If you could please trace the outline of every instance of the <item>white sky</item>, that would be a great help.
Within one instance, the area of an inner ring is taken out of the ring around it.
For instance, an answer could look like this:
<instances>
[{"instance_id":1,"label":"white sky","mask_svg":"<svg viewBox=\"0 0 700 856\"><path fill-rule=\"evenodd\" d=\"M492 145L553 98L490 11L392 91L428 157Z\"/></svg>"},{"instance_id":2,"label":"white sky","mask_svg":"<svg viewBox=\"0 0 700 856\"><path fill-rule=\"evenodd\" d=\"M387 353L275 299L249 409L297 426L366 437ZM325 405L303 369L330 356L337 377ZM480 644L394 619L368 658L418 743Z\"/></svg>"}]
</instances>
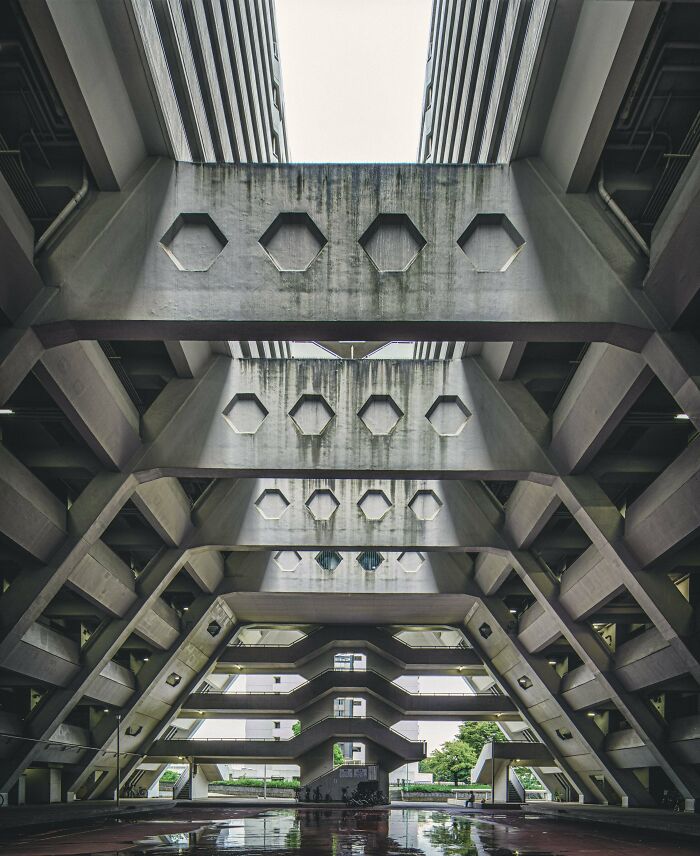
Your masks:
<instances>
[{"instance_id":1,"label":"white sky","mask_svg":"<svg viewBox=\"0 0 700 856\"><path fill-rule=\"evenodd\" d=\"M423 88L429 36L431 0L276 0L276 15L287 128L292 160L296 162L416 162L422 112Z\"/></svg>"}]
</instances>

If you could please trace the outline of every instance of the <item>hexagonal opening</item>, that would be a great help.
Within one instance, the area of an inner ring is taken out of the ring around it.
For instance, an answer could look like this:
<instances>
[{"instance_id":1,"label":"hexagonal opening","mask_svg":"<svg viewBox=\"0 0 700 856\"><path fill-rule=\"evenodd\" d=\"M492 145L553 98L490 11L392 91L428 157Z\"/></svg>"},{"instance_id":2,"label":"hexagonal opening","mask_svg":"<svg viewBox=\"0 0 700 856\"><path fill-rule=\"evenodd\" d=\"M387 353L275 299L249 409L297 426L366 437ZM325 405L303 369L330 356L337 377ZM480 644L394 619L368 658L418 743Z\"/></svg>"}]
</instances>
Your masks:
<instances>
[{"instance_id":1,"label":"hexagonal opening","mask_svg":"<svg viewBox=\"0 0 700 856\"><path fill-rule=\"evenodd\" d=\"M258 241L279 271L300 272L306 271L327 244L327 240L307 213L285 212L278 215Z\"/></svg>"},{"instance_id":2,"label":"hexagonal opening","mask_svg":"<svg viewBox=\"0 0 700 856\"><path fill-rule=\"evenodd\" d=\"M315 489L308 498L305 504L312 516L317 520L329 520L338 508L340 503L332 491L328 489Z\"/></svg>"},{"instance_id":3,"label":"hexagonal opening","mask_svg":"<svg viewBox=\"0 0 700 856\"><path fill-rule=\"evenodd\" d=\"M409 502L409 507L417 519L426 521L435 519L442 506L442 502L436 494L431 489L417 491Z\"/></svg>"},{"instance_id":4,"label":"hexagonal opening","mask_svg":"<svg viewBox=\"0 0 700 856\"><path fill-rule=\"evenodd\" d=\"M223 415L235 432L242 434L255 434L269 412L254 393L237 393L224 410Z\"/></svg>"},{"instance_id":5,"label":"hexagonal opening","mask_svg":"<svg viewBox=\"0 0 700 856\"><path fill-rule=\"evenodd\" d=\"M289 506L289 502L282 492L278 489L265 489L255 502L256 508L265 519L272 520L280 519Z\"/></svg>"},{"instance_id":6,"label":"hexagonal opening","mask_svg":"<svg viewBox=\"0 0 700 856\"><path fill-rule=\"evenodd\" d=\"M288 572L294 571L302 561L301 555L297 551L288 550L284 551L279 551L274 555L274 560L281 569Z\"/></svg>"},{"instance_id":7,"label":"hexagonal opening","mask_svg":"<svg viewBox=\"0 0 700 856\"><path fill-rule=\"evenodd\" d=\"M319 435L323 433L330 423L335 414L333 410L323 396L318 394L303 394L288 413L299 432L304 435Z\"/></svg>"},{"instance_id":8,"label":"hexagonal opening","mask_svg":"<svg viewBox=\"0 0 700 856\"><path fill-rule=\"evenodd\" d=\"M392 507L392 503L383 490L377 489L369 489L363 495L357 503L359 508L367 519L375 521L381 520Z\"/></svg>"},{"instance_id":9,"label":"hexagonal opening","mask_svg":"<svg viewBox=\"0 0 700 856\"><path fill-rule=\"evenodd\" d=\"M369 550L371 551L364 551L356 557L357 561L363 569L368 572L375 572L384 561L383 555L377 551Z\"/></svg>"},{"instance_id":10,"label":"hexagonal opening","mask_svg":"<svg viewBox=\"0 0 700 856\"><path fill-rule=\"evenodd\" d=\"M425 561L424 555L420 552L416 551L405 551L400 554L397 560L398 563L403 570L408 573L416 573Z\"/></svg>"},{"instance_id":11,"label":"hexagonal opening","mask_svg":"<svg viewBox=\"0 0 700 856\"><path fill-rule=\"evenodd\" d=\"M477 272L503 272L510 266L525 245L524 239L504 213L481 213L476 215L459 238L457 242Z\"/></svg>"},{"instance_id":12,"label":"hexagonal opening","mask_svg":"<svg viewBox=\"0 0 700 856\"><path fill-rule=\"evenodd\" d=\"M373 435L387 435L391 434L404 414L390 395L371 395L359 411L358 415L362 422Z\"/></svg>"},{"instance_id":13,"label":"hexagonal opening","mask_svg":"<svg viewBox=\"0 0 700 856\"><path fill-rule=\"evenodd\" d=\"M202 272L207 271L229 242L209 214L198 212L182 212L175 220L160 240L160 246L180 271Z\"/></svg>"},{"instance_id":14,"label":"hexagonal opening","mask_svg":"<svg viewBox=\"0 0 700 856\"><path fill-rule=\"evenodd\" d=\"M220 624L216 621L213 621L208 624L207 628L207 632L210 636L214 637L218 636L222 629Z\"/></svg>"},{"instance_id":15,"label":"hexagonal opening","mask_svg":"<svg viewBox=\"0 0 700 856\"><path fill-rule=\"evenodd\" d=\"M315 560L324 571L334 572L342 561L342 556L337 551L329 550L322 550L315 556Z\"/></svg>"},{"instance_id":16,"label":"hexagonal opening","mask_svg":"<svg viewBox=\"0 0 700 856\"><path fill-rule=\"evenodd\" d=\"M426 414L426 418L439 436L455 436L461 433L472 414L459 397L454 395L444 395L438 397Z\"/></svg>"},{"instance_id":17,"label":"hexagonal opening","mask_svg":"<svg viewBox=\"0 0 700 856\"><path fill-rule=\"evenodd\" d=\"M379 272L404 272L411 266L427 242L410 218L404 213L380 213L359 239L360 244Z\"/></svg>"}]
</instances>

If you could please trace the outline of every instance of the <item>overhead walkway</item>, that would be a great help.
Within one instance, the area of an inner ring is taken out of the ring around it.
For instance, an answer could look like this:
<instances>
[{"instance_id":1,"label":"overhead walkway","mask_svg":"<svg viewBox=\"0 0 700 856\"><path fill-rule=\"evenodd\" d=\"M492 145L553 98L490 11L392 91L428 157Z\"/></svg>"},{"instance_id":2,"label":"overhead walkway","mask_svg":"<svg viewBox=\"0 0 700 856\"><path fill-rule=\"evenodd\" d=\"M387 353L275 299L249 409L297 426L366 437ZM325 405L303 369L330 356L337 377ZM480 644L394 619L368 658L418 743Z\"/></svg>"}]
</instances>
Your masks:
<instances>
[{"instance_id":1,"label":"overhead walkway","mask_svg":"<svg viewBox=\"0 0 700 856\"><path fill-rule=\"evenodd\" d=\"M239 762L254 759L259 763L289 762L294 764L305 755L332 741L369 741L407 762L422 760L427 752L425 741L410 741L395 730L372 718L340 718L328 717L303 730L300 734L288 740L260 739L166 739L156 740L147 751L149 761L176 763L184 758L196 758L199 764L216 763L220 761Z\"/></svg>"},{"instance_id":2,"label":"overhead walkway","mask_svg":"<svg viewBox=\"0 0 700 856\"><path fill-rule=\"evenodd\" d=\"M218 660L216 672L240 673L284 670L290 667L300 668L318 659L321 654L331 649L338 651L344 646L355 652L374 651L405 672L424 675L452 673L457 674L480 674L484 672L483 662L474 649L465 647L443 647L420 648L409 646L391 634L378 628L369 626L324 626L290 645L237 645L227 648Z\"/></svg>"},{"instance_id":3,"label":"overhead walkway","mask_svg":"<svg viewBox=\"0 0 700 856\"><path fill-rule=\"evenodd\" d=\"M525 801L525 793L513 769L514 765L535 767L556 775L560 772L554 763L551 753L544 744L525 741L514 741L512 742L492 742L484 745L471 774L472 783L487 784L491 786L493 801L497 803L520 803Z\"/></svg>"},{"instance_id":4,"label":"overhead walkway","mask_svg":"<svg viewBox=\"0 0 700 856\"><path fill-rule=\"evenodd\" d=\"M185 702L182 713L186 717L222 717L269 718L272 714L294 716L329 694L349 692L369 695L380 700L406 718L450 720L508 718L520 719L515 706L508 696L489 693L477 694L424 694L410 693L374 670L358 671L326 670L292 691L284 693L193 693Z\"/></svg>"}]
</instances>

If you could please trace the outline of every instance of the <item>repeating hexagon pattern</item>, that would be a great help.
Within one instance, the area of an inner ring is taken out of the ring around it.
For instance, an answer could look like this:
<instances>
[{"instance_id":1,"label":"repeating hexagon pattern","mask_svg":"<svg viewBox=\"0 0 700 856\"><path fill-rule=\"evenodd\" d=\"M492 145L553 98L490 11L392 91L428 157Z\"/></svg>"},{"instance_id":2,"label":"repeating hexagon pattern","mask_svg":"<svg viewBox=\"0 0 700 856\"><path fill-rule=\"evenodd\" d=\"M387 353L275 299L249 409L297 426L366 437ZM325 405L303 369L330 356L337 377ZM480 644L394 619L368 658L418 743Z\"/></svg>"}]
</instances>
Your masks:
<instances>
[{"instance_id":1,"label":"repeating hexagon pattern","mask_svg":"<svg viewBox=\"0 0 700 856\"><path fill-rule=\"evenodd\" d=\"M288 500L280 490L276 489L266 489L258 498L255 504L258 511L265 519L272 520L280 519L289 506Z\"/></svg>"},{"instance_id":2,"label":"repeating hexagon pattern","mask_svg":"<svg viewBox=\"0 0 700 856\"><path fill-rule=\"evenodd\" d=\"M403 416L403 412L390 395L371 395L367 400L358 413L359 418L373 435L386 435L391 434L398 423Z\"/></svg>"},{"instance_id":3,"label":"repeating hexagon pattern","mask_svg":"<svg viewBox=\"0 0 700 856\"><path fill-rule=\"evenodd\" d=\"M371 489L366 491L358 502L358 506L364 515L368 520L377 521L382 519L392 506L391 502L383 490L377 489Z\"/></svg>"},{"instance_id":4,"label":"repeating hexagon pattern","mask_svg":"<svg viewBox=\"0 0 700 856\"><path fill-rule=\"evenodd\" d=\"M495 213L480 213L475 216L458 240L458 244L475 269L480 272L503 272L510 266L525 245L525 241L505 214Z\"/></svg>"},{"instance_id":5,"label":"repeating hexagon pattern","mask_svg":"<svg viewBox=\"0 0 700 856\"><path fill-rule=\"evenodd\" d=\"M444 395L437 398L427 413L426 417L435 431L442 436L456 436L462 431L471 415L470 411L458 396Z\"/></svg>"},{"instance_id":6,"label":"repeating hexagon pattern","mask_svg":"<svg viewBox=\"0 0 700 856\"><path fill-rule=\"evenodd\" d=\"M442 506L442 502L432 490L428 489L423 489L416 492L409 503L409 507L415 515L417 519L427 521L435 519Z\"/></svg>"},{"instance_id":7,"label":"repeating hexagon pattern","mask_svg":"<svg viewBox=\"0 0 700 856\"><path fill-rule=\"evenodd\" d=\"M405 214L380 213L360 238L359 242L379 272L405 272L419 255L426 243L425 239L409 217Z\"/></svg>"},{"instance_id":8,"label":"repeating hexagon pattern","mask_svg":"<svg viewBox=\"0 0 700 856\"><path fill-rule=\"evenodd\" d=\"M335 414L331 407L322 395L314 394L303 394L292 408L289 414L298 430L305 435L320 435L327 427Z\"/></svg>"},{"instance_id":9,"label":"repeating hexagon pattern","mask_svg":"<svg viewBox=\"0 0 700 856\"><path fill-rule=\"evenodd\" d=\"M229 242L208 213L181 213L161 238L160 245L179 270L184 271L203 272L208 270Z\"/></svg>"},{"instance_id":10,"label":"repeating hexagon pattern","mask_svg":"<svg viewBox=\"0 0 700 856\"><path fill-rule=\"evenodd\" d=\"M339 506L339 502L334 493L329 489L322 488L314 490L305 503L312 516L317 520L329 520L333 515Z\"/></svg>"},{"instance_id":11,"label":"repeating hexagon pattern","mask_svg":"<svg viewBox=\"0 0 700 856\"><path fill-rule=\"evenodd\" d=\"M260 239L260 243L280 271L306 271L323 249L327 240L307 213L288 212L279 214Z\"/></svg>"},{"instance_id":12,"label":"repeating hexagon pattern","mask_svg":"<svg viewBox=\"0 0 700 856\"><path fill-rule=\"evenodd\" d=\"M302 557L297 551L289 550L285 550L283 551L279 551L274 555L274 560L281 569L288 572L294 571L302 561Z\"/></svg>"},{"instance_id":13,"label":"repeating hexagon pattern","mask_svg":"<svg viewBox=\"0 0 700 856\"><path fill-rule=\"evenodd\" d=\"M223 414L230 425L238 434L255 434L267 416L269 412L254 393L240 393L235 395L231 401L224 410Z\"/></svg>"}]
</instances>

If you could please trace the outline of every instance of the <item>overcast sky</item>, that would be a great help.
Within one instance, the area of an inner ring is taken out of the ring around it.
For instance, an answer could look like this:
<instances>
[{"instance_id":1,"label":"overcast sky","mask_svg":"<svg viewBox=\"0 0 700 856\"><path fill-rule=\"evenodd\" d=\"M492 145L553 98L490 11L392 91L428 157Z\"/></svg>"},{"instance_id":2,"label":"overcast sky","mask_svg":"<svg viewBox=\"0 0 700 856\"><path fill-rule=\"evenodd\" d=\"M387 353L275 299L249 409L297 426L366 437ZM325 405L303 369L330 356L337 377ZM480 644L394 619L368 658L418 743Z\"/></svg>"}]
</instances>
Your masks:
<instances>
[{"instance_id":1,"label":"overcast sky","mask_svg":"<svg viewBox=\"0 0 700 856\"><path fill-rule=\"evenodd\" d=\"M417 155L421 120L423 87L429 35L431 0L275 0L288 137L293 161L322 162L415 162Z\"/></svg>"}]
</instances>

